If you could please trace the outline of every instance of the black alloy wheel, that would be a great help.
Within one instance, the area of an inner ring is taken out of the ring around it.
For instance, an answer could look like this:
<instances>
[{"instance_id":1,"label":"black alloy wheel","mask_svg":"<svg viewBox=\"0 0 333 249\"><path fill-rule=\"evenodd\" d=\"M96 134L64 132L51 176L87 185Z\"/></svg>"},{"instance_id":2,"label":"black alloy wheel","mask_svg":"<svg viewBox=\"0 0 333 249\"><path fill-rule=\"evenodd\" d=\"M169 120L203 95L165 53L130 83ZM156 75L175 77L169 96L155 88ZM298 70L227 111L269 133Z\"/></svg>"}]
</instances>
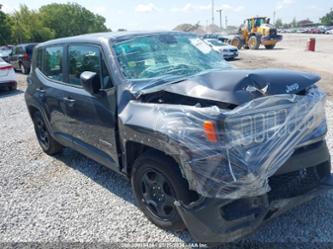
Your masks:
<instances>
[{"instance_id":1,"label":"black alloy wheel","mask_svg":"<svg viewBox=\"0 0 333 249\"><path fill-rule=\"evenodd\" d=\"M141 193L145 204L150 212L160 218L165 219L170 219L177 213L173 204L176 198L175 191L170 183L162 173L152 168L146 171L143 175L141 181Z\"/></svg>"},{"instance_id":2,"label":"black alloy wheel","mask_svg":"<svg viewBox=\"0 0 333 249\"><path fill-rule=\"evenodd\" d=\"M139 207L151 222L164 229L176 231L183 230L185 226L175 206L175 201L180 201L187 204L190 203L194 196L194 192L189 190L187 181L183 178L177 163L163 153L148 150L144 153L135 161L131 175L131 180L133 191Z\"/></svg>"},{"instance_id":3,"label":"black alloy wheel","mask_svg":"<svg viewBox=\"0 0 333 249\"><path fill-rule=\"evenodd\" d=\"M57 154L61 152L63 148L64 147L60 144L51 136L49 131L41 114L38 110L33 115L33 121L36 135L39 143L44 152L51 156Z\"/></svg>"}]
</instances>

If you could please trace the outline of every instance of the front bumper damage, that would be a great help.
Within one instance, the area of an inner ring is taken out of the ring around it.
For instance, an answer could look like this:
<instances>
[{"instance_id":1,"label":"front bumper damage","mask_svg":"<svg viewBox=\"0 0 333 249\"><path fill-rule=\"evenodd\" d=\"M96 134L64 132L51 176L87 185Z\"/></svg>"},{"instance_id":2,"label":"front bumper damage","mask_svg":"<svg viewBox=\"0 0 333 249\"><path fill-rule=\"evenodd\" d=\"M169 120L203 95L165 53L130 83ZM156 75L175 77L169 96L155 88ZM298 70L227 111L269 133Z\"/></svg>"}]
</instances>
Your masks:
<instances>
[{"instance_id":1,"label":"front bumper damage","mask_svg":"<svg viewBox=\"0 0 333 249\"><path fill-rule=\"evenodd\" d=\"M327 192L333 189L333 175L329 174L320 180L316 186L309 190L298 195L290 195L280 196L281 193L275 192L273 188L271 192L260 196L245 198L237 200L228 200L220 199L202 198L196 202L187 205L175 200L175 205L187 228L191 235L196 241L209 244L226 243L234 241L252 233L259 227L265 223L290 209L308 201L319 195ZM331 167L329 161L327 166Z\"/></svg>"},{"instance_id":2,"label":"front bumper damage","mask_svg":"<svg viewBox=\"0 0 333 249\"><path fill-rule=\"evenodd\" d=\"M202 196L188 205L176 200L175 205L186 226L194 239L199 242L218 243L233 241L252 232L263 223L290 208L308 200L333 187L330 171L330 158L326 144L323 139L327 131L325 112L325 94L315 87L304 88L297 84L284 85L287 93L297 90L298 94L283 94L263 96L255 98L255 92L252 100L232 109L223 109L218 106L203 106L199 103L194 105L180 105L164 103L140 103L132 100L124 109L120 115L122 134L126 135L123 139L144 142L155 148L160 148L177 161L183 177L187 179L190 189ZM216 134L215 142L208 141L203 129L204 121L214 122ZM314 172L316 167L325 169L319 178L315 178L315 185L307 184L310 179L306 176L318 176L318 172ZM195 96L197 91L203 91L201 85L199 89L194 88L189 92ZM298 180L302 183L303 188L297 187ZM152 129L155 133L148 138L149 133ZM284 182L285 177L291 181ZM213 96L208 90L207 95ZM132 115L138 112L142 115ZM140 134L134 132L140 129ZM284 193L293 190L291 194Z\"/></svg>"},{"instance_id":3,"label":"front bumper damage","mask_svg":"<svg viewBox=\"0 0 333 249\"><path fill-rule=\"evenodd\" d=\"M221 185L215 183L210 179L220 179L211 174L211 178L205 180L202 190L206 191L200 199L187 205L179 201L175 201L175 206L192 236L196 241L209 244L224 243L237 240L253 232L264 223L288 210L312 199L320 194L333 189L333 175L331 175L331 166L330 155L324 137L326 132L325 117L323 109L324 98L318 96L313 98L308 96L308 108L297 108L290 120L296 121L302 115L298 122L303 124L299 132L283 133L274 137L280 142L271 144L263 142L260 146L265 145L265 149L253 154L252 159L247 162L248 167L257 163L259 169L275 167L270 173L263 171L266 180L263 187L255 187L260 184L261 175L246 186L245 177L238 174L239 164L231 163L233 172L236 177L223 191L221 186L225 187L226 181ZM231 152L237 150L241 153L233 153L234 158L229 157L229 162L246 158L241 151L245 146L238 147L240 140L230 139L228 144L233 144ZM237 136L233 136L235 138L240 135L237 123L230 120L224 124L228 130L227 134L232 136L233 130ZM223 164L219 167L217 162L206 160L200 163L201 168L209 169L209 164L214 164L214 169L221 168L226 168ZM271 159L266 165L259 163L264 154L268 155ZM315 114L314 118L304 115L302 109ZM302 123L308 119L317 122L309 124ZM215 195L210 193L216 193L216 188L224 195ZM241 188L238 184L239 180L243 180ZM283 145L289 138L293 138L287 144ZM270 146L272 152L267 152ZM203 170L200 177L203 179ZM281 127L286 127L287 122ZM310 131L309 135L304 134ZM236 120L241 120L237 116ZM219 177L225 175L218 174Z\"/></svg>"}]
</instances>

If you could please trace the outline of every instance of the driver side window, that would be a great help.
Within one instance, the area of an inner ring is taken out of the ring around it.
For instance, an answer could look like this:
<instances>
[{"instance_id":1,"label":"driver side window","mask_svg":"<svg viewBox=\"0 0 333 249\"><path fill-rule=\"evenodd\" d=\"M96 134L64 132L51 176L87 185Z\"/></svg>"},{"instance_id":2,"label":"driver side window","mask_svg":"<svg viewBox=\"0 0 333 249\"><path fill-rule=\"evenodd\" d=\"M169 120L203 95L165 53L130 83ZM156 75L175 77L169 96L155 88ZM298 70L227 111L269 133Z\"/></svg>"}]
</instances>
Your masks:
<instances>
[{"instance_id":1,"label":"driver side window","mask_svg":"<svg viewBox=\"0 0 333 249\"><path fill-rule=\"evenodd\" d=\"M80 86L80 76L82 72L86 71L95 72L99 78L101 82L103 88L111 88L111 80L109 75L104 61L100 50L98 46L90 45L70 45L68 49L68 57L69 73L68 78L69 82L68 83L73 85Z\"/></svg>"}]
</instances>

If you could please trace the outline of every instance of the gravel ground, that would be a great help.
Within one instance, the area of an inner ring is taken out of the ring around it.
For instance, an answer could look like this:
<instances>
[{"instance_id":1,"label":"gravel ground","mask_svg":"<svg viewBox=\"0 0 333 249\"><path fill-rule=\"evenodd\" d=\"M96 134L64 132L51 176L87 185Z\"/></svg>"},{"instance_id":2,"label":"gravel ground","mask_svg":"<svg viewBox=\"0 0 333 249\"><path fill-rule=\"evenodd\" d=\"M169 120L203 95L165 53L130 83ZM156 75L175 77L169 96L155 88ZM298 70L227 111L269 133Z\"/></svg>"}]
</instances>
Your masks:
<instances>
[{"instance_id":1,"label":"gravel ground","mask_svg":"<svg viewBox=\"0 0 333 249\"><path fill-rule=\"evenodd\" d=\"M242 50L243 53L250 55L254 57L261 56L268 58L268 60L275 60L281 64L309 68L313 71L314 70L323 72L332 73L333 49L332 45L333 41L333 35L313 34L283 34L283 40L279 42L274 50L266 50L262 45L259 50ZM311 38L316 38L316 52L310 52L305 50L307 42Z\"/></svg>"},{"instance_id":2,"label":"gravel ground","mask_svg":"<svg viewBox=\"0 0 333 249\"><path fill-rule=\"evenodd\" d=\"M149 222L139 210L135 204L130 185L126 179L73 151L68 149L62 154L54 158L48 156L42 152L35 138L32 125L24 101L24 76L19 75L20 82L20 90L14 93L0 92L0 234L0 242L100 242L106 243L113 242L192 242L188 232L176 233L169 233L158 228ZM266 225L244 241L273 242L333 242L333 192L324 196L319 197L297 209L291 211ZM329 131L327 138L331 154L333 150L333 103L329 102L327 108Z\"/></svg>"}]
</instances>

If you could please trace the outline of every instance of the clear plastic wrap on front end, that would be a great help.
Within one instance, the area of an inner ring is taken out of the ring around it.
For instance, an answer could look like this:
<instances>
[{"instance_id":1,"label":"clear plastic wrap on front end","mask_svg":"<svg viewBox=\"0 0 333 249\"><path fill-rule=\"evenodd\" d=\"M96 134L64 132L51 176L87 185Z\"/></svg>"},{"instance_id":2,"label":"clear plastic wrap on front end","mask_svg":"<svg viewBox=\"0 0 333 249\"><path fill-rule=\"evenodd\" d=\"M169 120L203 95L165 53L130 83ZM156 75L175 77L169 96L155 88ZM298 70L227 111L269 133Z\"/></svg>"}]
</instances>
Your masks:
<instances>
[{"instance_id":1,"label":"clear plastic wrap on front end","mask_svg":"<svg viewBox=\"0 0 333 249\"><path fill-rule=\"evenodd\" d=\"M180 156L182 171L188 181L191 188L206 197L238 199L244 197L256 196L266 193L270 190L267 179L274 174L290 157L298 147L325 134L327 129L325 115L325 94L315 87L314 87L299 95L286 94L263 97L255 99L232 110L223 110L216 107L186 106L182 107L171 105L155 105L154 110L156 117L154 124L154 131L168 135L171 149L174 143L181 144L186 152L187 156ZM212 142L208 140L203 130L204 121L213 121L217 132L217 142Z\"/></svg>"}]
</instances>

